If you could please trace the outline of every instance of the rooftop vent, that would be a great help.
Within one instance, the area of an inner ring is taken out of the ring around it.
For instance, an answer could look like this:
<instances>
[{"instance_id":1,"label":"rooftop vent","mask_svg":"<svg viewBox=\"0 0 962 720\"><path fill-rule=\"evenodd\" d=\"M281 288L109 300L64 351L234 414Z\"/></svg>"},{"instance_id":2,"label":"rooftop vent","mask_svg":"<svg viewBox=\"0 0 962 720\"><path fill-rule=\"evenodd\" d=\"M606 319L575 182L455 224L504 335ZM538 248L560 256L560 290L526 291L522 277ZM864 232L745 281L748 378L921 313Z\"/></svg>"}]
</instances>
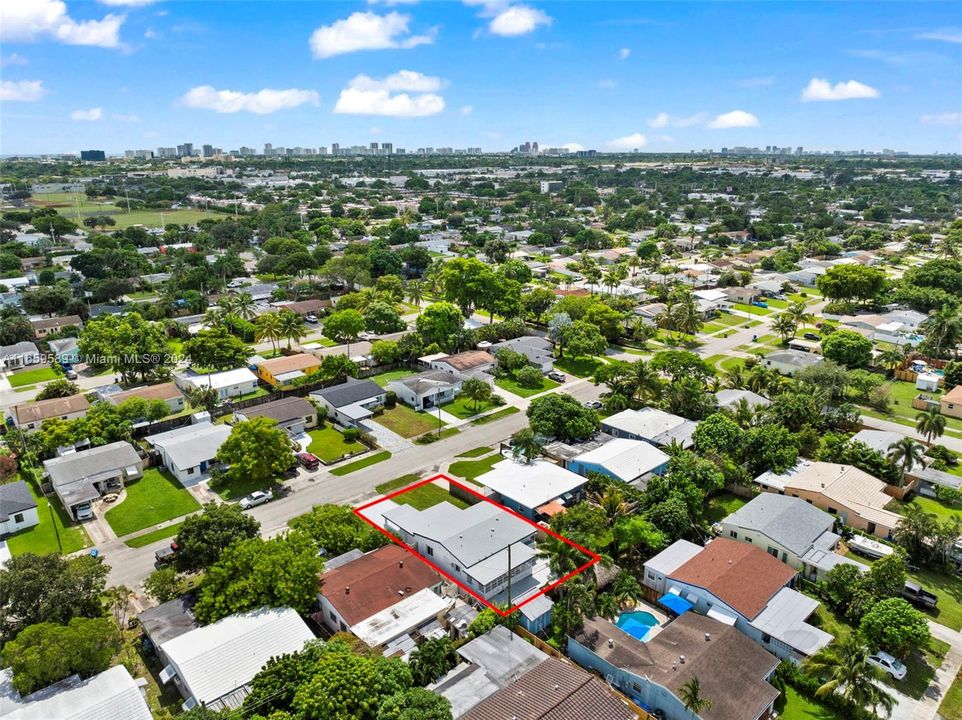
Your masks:
<instances>
[{"instance_id":1,"label":"rooftop vent","mask_svg":"<svg viewBox=\"0 0 962 720\"><path fill-rule=\"evenodd\" d=\"M705 639L706 641L710 641L711 639L710 633L709 632L705 632Z\"/></svg>"},{"instance_id":2,"label":"rooftop vent","mask_svg":"<svg viewBox=\"0 0 962 720\"><path fill-rule=\"evenodd\" d=\"M350 586L345 586L345 594L350 594Z\"/></svg>"},{"instance_id":3,"label":"rooftop vent","mask_svg":"<svg viewBox=\"0 0 962 720\"><path fill-rule=\"evenodd\" d=\"M404 567L404 560L402 559L400 560L399 561L399 567L402 568Z\"/></svg>"},{"instance_id":4,"label":"rooftop vent","mask_svg":"<svg viewBox=\"0 0 962 720\"><path fill-rule=\"evenodd\" d=\"M686 655L681 655L680 654L679 659L680 664L685 664L686 661L685 656Z\"/></svg>"},{"instance_id":5,"label":"rooftop vent","mask_svg":"<svg viewBox=\"0 0 962 720\"><path fill-rule=\"evenodd\" d=\"M608 646L609 648L613 648L614 642L613 644L613 639L609 638L608 641Z\"/></svg>"}]
</instances>

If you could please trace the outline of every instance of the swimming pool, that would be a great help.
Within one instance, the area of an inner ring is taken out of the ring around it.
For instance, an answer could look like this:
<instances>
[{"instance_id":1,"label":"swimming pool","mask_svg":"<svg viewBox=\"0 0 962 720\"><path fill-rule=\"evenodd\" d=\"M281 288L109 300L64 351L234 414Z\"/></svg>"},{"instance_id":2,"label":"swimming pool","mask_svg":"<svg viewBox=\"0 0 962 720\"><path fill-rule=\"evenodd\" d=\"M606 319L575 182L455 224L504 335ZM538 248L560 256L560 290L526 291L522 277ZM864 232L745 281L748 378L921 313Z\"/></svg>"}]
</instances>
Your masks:
<instances>
[{"instance_id":1,"label":"swimming pool","mask_svg":"<svg viewBox=\"0 0 962 720\"><path fill-rule=\"evenodd\" d=\"M620 614L615 624L624 631L639 640L644 640L652 628L658 626L659 622L654 615L646 611L634 611Z\"/></svg>"}]
</instances>

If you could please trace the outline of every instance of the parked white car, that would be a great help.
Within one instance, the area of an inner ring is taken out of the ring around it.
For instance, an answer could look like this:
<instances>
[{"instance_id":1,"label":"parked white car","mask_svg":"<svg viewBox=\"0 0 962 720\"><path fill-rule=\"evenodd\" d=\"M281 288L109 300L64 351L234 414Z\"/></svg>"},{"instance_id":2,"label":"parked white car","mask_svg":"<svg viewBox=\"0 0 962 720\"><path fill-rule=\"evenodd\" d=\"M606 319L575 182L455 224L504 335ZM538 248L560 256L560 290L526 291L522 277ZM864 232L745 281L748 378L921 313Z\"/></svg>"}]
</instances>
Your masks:
<instances>
[{"instance_id":1,"label":"parked white car","mask_svg":"<svg viewBox=\"0 0 962 720\"><path fill-rule=\"evenodd\" d=\"M900 680L904 679L907 673L907 668L902 662L884 651L878 651L868 657L868 663L881 669L890 675L896 680Z\"/></svg>"},{"instance_id":2,"label":"parked white car","mask_svg":"<svg viewBox=\"0 0 962 720\"><path fill-rule=\"evenodd\" d=\"M269 490L267 491L256 491L242 498L239 504L242 509L249 509L273 500L273 493Z\"/></svg>"}]
</instances>

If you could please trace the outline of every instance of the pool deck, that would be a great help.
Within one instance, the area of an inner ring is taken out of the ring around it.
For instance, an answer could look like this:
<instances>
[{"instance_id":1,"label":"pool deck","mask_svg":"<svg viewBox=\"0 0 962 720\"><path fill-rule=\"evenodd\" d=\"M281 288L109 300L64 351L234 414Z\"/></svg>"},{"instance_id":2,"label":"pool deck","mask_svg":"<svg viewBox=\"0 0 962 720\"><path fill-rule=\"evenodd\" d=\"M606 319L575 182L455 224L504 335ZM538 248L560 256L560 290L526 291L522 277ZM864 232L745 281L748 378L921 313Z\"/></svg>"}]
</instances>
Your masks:
<instances>
[{"instance_id":1,"label":"pool deck","mask_svg":"<svg viewBox=\"0 0 962 720\"><path fill-rule=\"evenodd\" d=\"M632 607L627 607L623 609L623 613L643 611L650 613L658 620L658 625L651 628L645 637L645 642L656 636L669 621L669 616L661 609L657 606L642 600L637 603Z\"/></svg>"}]
</instances>

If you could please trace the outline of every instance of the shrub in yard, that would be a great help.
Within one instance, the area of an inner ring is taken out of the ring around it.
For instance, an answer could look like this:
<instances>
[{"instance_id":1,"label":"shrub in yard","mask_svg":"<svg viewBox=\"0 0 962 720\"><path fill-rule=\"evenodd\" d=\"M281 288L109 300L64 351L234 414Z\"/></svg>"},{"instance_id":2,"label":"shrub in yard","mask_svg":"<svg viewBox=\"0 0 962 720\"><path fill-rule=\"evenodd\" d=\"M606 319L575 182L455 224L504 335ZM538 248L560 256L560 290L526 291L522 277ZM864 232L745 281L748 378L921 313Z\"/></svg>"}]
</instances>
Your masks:
<instances>
[{"instance_id":1,"label":"shrub in yard","mask_svg":"<svg viewBox=\"0 0 962 720\"><path fill-rule=\"evenodd\" d=\"M395 391L387 391L384 404L386 408L393 408L396 406L397 398Z\"/></svg>"},{"instance_id":2,"label":"shrub in yard","mask_svg":"<svg viewBox=\"0 0 962 720\"><path fill-rule=\"evenodd\" d=\"M515 378L519 385L523 387L532 389L542 387L543 379L542 373L537 369L531 366L527 366L519 369L515 373Z\"/></svg>"},{"instance_id":3,"label":"shrub in yard","mask_svg":"<svg viewBox=\"0 0 962 720\"><path fill-rule=\"evenodd\" d=\"M432 431L424 434L417 438L416 443L425 445L433 443L438 440L437 434Z\"/></svg>"},{"instance_id":4,"label":"shrub in yard","mask_svg":"<svg viewBox=\"0 0 962 720\"><path fill-rule=\"evenodd\" d=\"M342 432L345 442L351 442L357 440L360 432L357 428L347 428Z\"/></svg>"},{"instance_id":5,"label":"shrub in yard","mask_svg":"<svg viewBox=\"0 0 962 720\"><path fill-rule=\"evenodd\" d=\"M385 407L384 405L378 404L372 408L372 412L374 416L379 416L383 414Z\"/></svg>"}]
</instances>

